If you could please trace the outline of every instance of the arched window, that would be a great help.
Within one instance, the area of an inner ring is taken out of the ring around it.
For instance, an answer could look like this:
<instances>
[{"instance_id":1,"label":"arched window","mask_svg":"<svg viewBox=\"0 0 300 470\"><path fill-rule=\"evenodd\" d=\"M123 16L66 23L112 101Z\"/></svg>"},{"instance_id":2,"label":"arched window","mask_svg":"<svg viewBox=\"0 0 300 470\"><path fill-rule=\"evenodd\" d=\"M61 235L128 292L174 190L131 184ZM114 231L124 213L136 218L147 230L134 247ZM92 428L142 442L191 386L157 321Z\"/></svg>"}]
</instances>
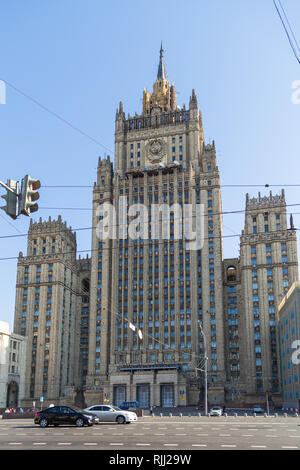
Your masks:
<instances>
[{"instance_id":1,"label":"arched window","mask_svg":"<svg viewBox=\"0 0 300 470\"><path fill-rule=\"evenodd\" d=\"M235 282L236 280L236 268L233 266L229 266L227 269L227 273L226 271L227 277L227 282Z\"/></svg>"}]
</instances>

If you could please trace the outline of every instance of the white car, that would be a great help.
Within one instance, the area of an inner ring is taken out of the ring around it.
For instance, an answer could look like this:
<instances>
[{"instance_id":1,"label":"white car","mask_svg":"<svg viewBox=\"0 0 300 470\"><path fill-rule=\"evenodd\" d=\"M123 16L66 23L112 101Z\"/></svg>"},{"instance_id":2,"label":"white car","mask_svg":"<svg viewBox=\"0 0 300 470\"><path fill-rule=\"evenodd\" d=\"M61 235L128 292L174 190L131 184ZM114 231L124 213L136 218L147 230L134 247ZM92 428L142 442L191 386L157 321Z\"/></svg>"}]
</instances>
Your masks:
<instances>
[{"instance_id":1,"label":"white car","mask_svg":"<svg viewBox=\"0 0 300 470\"><path fill-rule=\"evenodd\" d=\"M218 406L215 406L211 408L210 413L209 411L210 416L222 416L223 412L223 411L222 407Z\"/></svg>"},{"instance_id":2,"label":"white car","mask_svg":"<svg viewBox=\"0 0 300 470\"><path fill-rule=\"evenodd\" d=\"M138 420L138 418L135 412L123 410L117 407L108 405L94 405L84 409L86 411L91 412L99 418L99 422L115 422L119 424L124 424L133 422Z\"/></svg>"}]
</instances>

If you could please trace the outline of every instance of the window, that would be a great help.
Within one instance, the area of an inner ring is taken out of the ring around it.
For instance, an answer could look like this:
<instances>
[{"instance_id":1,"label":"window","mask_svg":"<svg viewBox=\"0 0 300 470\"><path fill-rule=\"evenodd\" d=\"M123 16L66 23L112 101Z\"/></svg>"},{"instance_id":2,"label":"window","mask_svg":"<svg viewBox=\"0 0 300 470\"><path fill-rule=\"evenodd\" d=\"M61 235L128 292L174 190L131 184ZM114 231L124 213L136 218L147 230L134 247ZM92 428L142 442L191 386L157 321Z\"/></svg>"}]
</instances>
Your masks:
<instances>
[{"instance_id":1,"label":"window","mask_svg":"<svg viewBox=\"0 0 300 470\"><path fill-rule=\"evenodd\" d=\"M236 280L236 268L233 266L229 266L227 269L227 282L235 282Z\"/></svg>"},{"instance_id":2,"label":"window","mask_svg":"<svg viewBox=\"0 0 300 470\"><path fill-rule=\"evenodd\" d=\"M54 413L52 414L59 413L60 413L60 407L50 407L52 408L48 408L47 411L49 413Z\"/></svg>"},{"instance_id":3,"label":"window","mask_svg":"<svg viewBox=\"0 0 300 470\"><path fill-rule=\"evenodd\" d=\"M233 293L237 292L237 286L228 286L227 288L227 292L229 293Z\"/></svg>"}]
</instances>

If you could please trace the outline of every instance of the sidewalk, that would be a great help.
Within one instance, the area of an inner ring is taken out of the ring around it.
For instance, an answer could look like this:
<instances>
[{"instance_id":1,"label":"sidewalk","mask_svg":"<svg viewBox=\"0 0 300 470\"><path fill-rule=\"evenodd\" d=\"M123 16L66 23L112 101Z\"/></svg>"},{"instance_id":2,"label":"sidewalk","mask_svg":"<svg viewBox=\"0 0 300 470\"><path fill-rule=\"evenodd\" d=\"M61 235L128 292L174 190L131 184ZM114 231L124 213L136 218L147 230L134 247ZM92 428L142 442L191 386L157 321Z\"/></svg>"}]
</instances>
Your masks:
<instances>
[{"instance_id":1,"label":"sidewalk","mask_svg":"<svg viewBox=\"0 0 300 470\"><path fill-rule=\"evenodd\" d=\"M171 414L174 416L180 416L181 413L184 416L198 416L199 413L203 413L203 409L199 409L194 406L192 407L174 407L166 408L158 407L154 407L152 411L155 416L157 416L161 414L164 416L168 416ZM143 415L146 416L151 416L151 412L150 409L144 409L143 411Z\"/></svg>"}]
</instances>

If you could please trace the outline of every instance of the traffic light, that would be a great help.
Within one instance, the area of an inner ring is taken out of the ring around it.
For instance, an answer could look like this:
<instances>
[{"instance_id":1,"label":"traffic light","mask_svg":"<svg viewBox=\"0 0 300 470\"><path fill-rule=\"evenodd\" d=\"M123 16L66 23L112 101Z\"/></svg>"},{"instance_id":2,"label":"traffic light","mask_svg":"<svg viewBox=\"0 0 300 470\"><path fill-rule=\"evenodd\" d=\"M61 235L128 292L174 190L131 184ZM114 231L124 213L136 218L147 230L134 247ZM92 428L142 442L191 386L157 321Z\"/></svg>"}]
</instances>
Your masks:
<instances>
[{"instance_id":1,"label":"traffic light","mask_svg":"<svg viewBox=\"0 0 300 470\"><path fill-rule=\"evenodd\" d=\"M5 211L7 215L9 215L12 219L16 219L19 214L19 185L18 181L10 180L11 179L7 180L7 185L2 184L6 189L7 193L8 194L0 196L6 201L6 206L2 206L1 209Z\"/></svg>"},{"instance_id":2,"label":"traffic light","mask_svg":"<svg viewBox=\"0 0 300 470\"><path fill-rule=\"evenodd\" d=\"M35 201L39 199L39 194L37 190L40 188L40 181L32 178L28 174L22 179L21 196L21 213L27 216L34 212L38 211L38 205Z\"/></svg>"}]
</instances>

